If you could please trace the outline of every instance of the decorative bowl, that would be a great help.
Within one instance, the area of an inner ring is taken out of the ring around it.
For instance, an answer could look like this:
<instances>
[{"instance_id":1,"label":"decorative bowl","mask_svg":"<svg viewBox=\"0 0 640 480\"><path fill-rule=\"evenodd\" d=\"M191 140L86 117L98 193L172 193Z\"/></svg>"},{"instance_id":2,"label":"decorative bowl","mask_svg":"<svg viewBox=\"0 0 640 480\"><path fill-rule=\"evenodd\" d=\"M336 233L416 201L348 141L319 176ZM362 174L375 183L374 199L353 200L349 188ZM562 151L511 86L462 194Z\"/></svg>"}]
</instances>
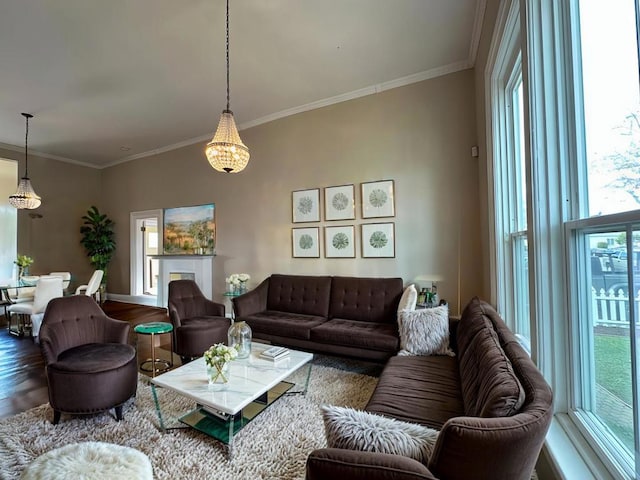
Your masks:
<instances>
[{"instance_id":1,"label":"decorative bowl","mask_svg":"<svg viewBox=\"0 0 640 480\"><path fill-rule=\"evenodd\" d=\"M20 279L24 285L31 286L35 286L38 280L39 280L39 276L22 276Z\"/></svg>"}]
</instances>

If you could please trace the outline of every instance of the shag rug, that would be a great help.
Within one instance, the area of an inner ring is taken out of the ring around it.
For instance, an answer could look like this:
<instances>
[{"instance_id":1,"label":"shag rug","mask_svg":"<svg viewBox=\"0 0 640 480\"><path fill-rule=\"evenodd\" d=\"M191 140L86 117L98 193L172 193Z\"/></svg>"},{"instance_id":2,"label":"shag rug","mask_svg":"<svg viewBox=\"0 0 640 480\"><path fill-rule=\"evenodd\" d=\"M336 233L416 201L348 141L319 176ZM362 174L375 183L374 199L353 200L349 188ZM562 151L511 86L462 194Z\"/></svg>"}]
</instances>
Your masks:
<instances>
[{"instance_id":1,"label":"shag rug","mask_svg":"<svg viewBox=\"0 0 640 480\"><path fill-rule=\"evenodd\" d=\"M168 480L202 478L267 479L304 479L306 458L312 450L327 446L320 407L325 404L363 408L370 397L377 382L378 366L357 363L321 356L315 359L306 395L289 395L279 399L239 432L234 440L234 458L229 460L221 443L190 428L172 430L165 434L161 433L149 382L144 376L139 378L137 396L124 405L124 421L116 422L112 411L97 415L71 417L65 414L58 425L51 425L52 411L48 403L0 421L0 479L17 479L25 467L36 458L48 451L72 443L90 441L112 443L134 448L146 454L152 463L154 478ZM176 419L196 406L194 402L164 389L157 389L166 427L184 426ZM288 380L296 383L295 390L303 384L307 370L304 366Z\"/></svg>"}]
</instances>

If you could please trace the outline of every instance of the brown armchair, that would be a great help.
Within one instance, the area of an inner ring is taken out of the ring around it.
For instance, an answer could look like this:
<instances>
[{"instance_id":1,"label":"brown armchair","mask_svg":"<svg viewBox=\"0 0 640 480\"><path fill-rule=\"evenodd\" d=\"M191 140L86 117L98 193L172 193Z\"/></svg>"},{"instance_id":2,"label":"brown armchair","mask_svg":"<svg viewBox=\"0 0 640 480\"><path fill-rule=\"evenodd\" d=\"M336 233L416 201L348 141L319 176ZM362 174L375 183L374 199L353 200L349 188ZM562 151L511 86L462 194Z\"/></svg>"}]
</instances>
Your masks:
<instances>
[{"instance_id":1,"label":"brown armchair","mask_svg":"<svg viewBox=\"0 0 640 480\"><path fill-rule=\"evenodd\" d=\"M230 319L225 317L225 305L207 299L193 280L174 280L169 283L168 290L168 306L169 316L174 328L174 344L175 352L182 357L183 363L200 356L214 343L227 343L227 333L231 323Z\"/></svg>"},{"instance_id":2,"label":"brown armchair","mask_svg":"<svg viewBox=\"0 0 640 480\"><path fill-rule=\"evenodd\" d=\"M46 309L40 332L40 346L45 362L48 385L49 401L54 411L53 423L58 424L61 413L76 414L90 414L114 408L117 420L122 420L122 405L136 393L138 373L135 347L128 344L129 323L108 317L90 296L70 296L52 299Z\"/></svg>"}]
</instances>

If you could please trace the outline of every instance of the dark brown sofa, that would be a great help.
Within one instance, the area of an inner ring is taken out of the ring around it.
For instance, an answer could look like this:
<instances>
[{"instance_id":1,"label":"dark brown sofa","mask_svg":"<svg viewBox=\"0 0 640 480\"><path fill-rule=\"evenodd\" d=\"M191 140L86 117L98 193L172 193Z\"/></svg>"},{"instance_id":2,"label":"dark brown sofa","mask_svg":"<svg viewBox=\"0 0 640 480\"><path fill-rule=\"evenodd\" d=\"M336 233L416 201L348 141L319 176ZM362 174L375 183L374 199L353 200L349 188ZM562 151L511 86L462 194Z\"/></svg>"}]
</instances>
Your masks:
<instances>
[{"instance_id":1,"label":"dark brown sofa","mask_svg":"<svg viewBox=\"0 0 640 480\"><path fill-rule=\"evenodd\" d=\"M399 350L399 339L396 312L403 290L402 278L374 278L327 276L304 276L273 274L258 285L254 290L233 299L236 320L247 322L252 329L254 337L277 344L312 351L376 360L386 360Z\"/></svg>"},{"instance_id":2,"label":"dark brown sofa","mask_svg":"<svg viewBox=\"0 0 640 480\"><path fill-rule=\"evenodd\" d=\"M404 456L333 448L318 449L311 453L307 461L307 480L363 479L430 479L449 480L462 479L529 480L552 418L552 394L551 389L510 330L490 305L476 298L466 308L460 320L451 324L451 345L457 356L396 356L389 360L365 411L400 420L419 424L440 430L432 455L427 465Z\"/></svg>"}]
</instances>

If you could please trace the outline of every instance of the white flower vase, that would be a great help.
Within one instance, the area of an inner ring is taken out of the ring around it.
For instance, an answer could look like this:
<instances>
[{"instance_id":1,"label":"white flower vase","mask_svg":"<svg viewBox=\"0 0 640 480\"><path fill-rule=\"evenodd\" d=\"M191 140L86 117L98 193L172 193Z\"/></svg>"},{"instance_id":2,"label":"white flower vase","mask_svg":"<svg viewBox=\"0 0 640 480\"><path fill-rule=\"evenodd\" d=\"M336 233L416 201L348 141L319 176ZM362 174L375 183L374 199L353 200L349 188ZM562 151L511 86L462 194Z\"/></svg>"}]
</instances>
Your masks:
<instances>
[{"instance_id":1,"label":"white flower vase","mask_svg":"<svg viewBox=\"0 0 640 480\"><path fill-rule=\"evenodd\" d=\"M211 365L207 365L207 370L208 384L210 389L222 389L226 387L229 381L230 375L230 362L221 362Z\"/></svg>"}]
</instances>

